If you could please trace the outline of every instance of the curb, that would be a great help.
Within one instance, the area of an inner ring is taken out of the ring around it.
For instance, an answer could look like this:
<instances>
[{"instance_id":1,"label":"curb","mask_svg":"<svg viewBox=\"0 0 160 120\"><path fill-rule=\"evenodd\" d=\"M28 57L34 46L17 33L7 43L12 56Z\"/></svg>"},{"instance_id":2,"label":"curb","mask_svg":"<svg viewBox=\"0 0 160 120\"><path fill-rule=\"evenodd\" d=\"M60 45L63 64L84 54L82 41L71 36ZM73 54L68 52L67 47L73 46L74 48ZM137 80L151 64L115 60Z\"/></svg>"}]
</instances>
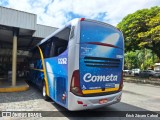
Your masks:
<instances>
[{"instance_id":1,"label":"curb","mask_svg":"<svg viewBox=\"0 0 160 120\"><path fill-rule=\"evenodd\" d=\"M137 80L139 79L134 80L124 79L123 78L124 82L133 83L135 83L148 84L159 86L160 86L160 82L156 81L144 80Z\"/></svg>"},{"instance_id":2,"label":"curb","mask_svg":"<svg viewBox=\"0 0 160 120\"><path fill-rule=\"evenodd\" d=\"M29 85L21 85L23 86L18 86L12 87L12 86L4 88L0 88L0 93L3 92L20 92L25 91L29 89Z\"/></svg>"}]
</instances>

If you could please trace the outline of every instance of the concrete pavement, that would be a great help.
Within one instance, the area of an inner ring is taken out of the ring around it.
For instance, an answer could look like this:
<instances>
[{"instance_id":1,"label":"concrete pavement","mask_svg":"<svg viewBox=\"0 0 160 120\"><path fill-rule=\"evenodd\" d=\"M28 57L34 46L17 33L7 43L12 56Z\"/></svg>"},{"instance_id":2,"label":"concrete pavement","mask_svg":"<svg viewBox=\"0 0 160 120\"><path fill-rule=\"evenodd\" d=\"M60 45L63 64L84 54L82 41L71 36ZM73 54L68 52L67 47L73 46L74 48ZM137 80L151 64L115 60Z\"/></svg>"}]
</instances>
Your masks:
<instances>
[{"instance_id":1,"label":"concrete pavement","mask_svg":"<svg viewBox=\"0 0 160 120\"><path fill-rule=\"evenodd\" d=\"M160 86L156 86L148 84L144 84L130 83L125 83L124 86L123 93L122 102L132 105L152 111L160 111Z\"/></svg>"},{"instance_id":2,"label":"concrete pavement","mask_svg":"<svg viewBox=\"0 0 160 120\"><path fill-rule=\"evenodd\" d=\"M101 115L101 117L95 118L97 117L86 118L80 118L82 119L110 119L105 117L105 116L107 113L107 111L148 111L146 110L153 111L160 111L160 87L158 86L144 84L128 83L124 83L124 88L121 102L110 106L99 109L94 110L97 111L106 111L106 113ZM0 93L0 110L3 111L10 111L14 110L21 111L65 111L67 110L58 105L51 100L47 101L43 100L40 91L35 88L31 87L30 88L28 91L15 93ZM56 117L56 119L81 119L79 118L77 118L67 117L67 115L62 113L64 117ZM145 119L150 120L150 118L140 118L138 119L147 120ZM114 118L116 120L122 120L122 118ZM156 120L160 120L160 118L152 118ZM76 113L69 112L67 114L74 114ZM111 118L112 120L113 118L113 117ZM126 119L128 118L123 118Z\"/></svg>"}]
</instances>

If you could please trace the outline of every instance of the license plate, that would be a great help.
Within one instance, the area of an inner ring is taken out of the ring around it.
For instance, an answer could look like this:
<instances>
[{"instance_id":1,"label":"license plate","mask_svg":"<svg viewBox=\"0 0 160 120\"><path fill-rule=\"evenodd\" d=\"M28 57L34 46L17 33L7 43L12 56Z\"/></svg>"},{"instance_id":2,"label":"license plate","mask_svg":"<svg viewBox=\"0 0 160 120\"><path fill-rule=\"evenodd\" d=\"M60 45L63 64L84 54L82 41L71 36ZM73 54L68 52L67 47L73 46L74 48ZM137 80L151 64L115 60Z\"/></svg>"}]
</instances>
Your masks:
<instances>
[{"instance_id":1,"label":"license plate","mask_svg":"<svg viewBox=\"0 0 160 120\"><path fill-rule=\"evenodd\" d=\"M98 103L102 104L107 103L108 100L106 99L102 99L98 101L100 102Z\"/></svg>"}]
</instances>

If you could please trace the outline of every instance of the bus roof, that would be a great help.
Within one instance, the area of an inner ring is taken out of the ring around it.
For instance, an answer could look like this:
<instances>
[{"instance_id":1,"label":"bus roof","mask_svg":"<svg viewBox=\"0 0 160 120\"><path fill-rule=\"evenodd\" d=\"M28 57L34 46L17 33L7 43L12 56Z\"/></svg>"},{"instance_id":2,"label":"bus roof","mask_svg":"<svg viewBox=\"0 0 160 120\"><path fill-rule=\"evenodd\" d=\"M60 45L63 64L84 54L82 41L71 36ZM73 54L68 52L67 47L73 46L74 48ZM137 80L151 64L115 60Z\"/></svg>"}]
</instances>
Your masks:
<instances>
[{"instance_id":1,"label":"bus roof","mask_svg":"<svg viewBox=\"0 0 160 120\"><path fill-rule=\"evenodd\" d=\"M39 46L55 35L61 31L65 28L69 26L70 24L71 26L72 21L76 20L83 21L88 21L95 22L107 25L107 26L111 26L111 27L116 29L117 30L121 32L119 29L114 26L107 23L95 20L83 18L76 18L72 20L65 25L61 28L57 29L57 30L47 37L43 39L36 45L31 49L33 49L38 46Z\"/></svg>"}]
</instances>

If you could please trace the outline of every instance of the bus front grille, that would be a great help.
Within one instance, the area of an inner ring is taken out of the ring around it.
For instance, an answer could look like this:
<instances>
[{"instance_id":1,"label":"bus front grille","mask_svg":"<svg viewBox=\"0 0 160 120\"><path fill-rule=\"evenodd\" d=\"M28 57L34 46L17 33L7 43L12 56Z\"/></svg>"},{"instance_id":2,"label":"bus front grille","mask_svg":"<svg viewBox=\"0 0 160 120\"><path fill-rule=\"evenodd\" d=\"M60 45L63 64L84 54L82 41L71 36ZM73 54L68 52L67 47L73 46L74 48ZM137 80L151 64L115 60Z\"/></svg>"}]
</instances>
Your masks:
<instances>
[{"instance_id":1,"label":"bus front grille","mask_svg":"<svg viewBox=\"0 0 160 120\"><path fill-rule=\"evenodd\" d=\"M84 62L87 67L91 67L106 68L118 68L120 64L120 59L111 58L97 57L93 57L88 56L84 57Z\"/></svg>"}]
</instances>

